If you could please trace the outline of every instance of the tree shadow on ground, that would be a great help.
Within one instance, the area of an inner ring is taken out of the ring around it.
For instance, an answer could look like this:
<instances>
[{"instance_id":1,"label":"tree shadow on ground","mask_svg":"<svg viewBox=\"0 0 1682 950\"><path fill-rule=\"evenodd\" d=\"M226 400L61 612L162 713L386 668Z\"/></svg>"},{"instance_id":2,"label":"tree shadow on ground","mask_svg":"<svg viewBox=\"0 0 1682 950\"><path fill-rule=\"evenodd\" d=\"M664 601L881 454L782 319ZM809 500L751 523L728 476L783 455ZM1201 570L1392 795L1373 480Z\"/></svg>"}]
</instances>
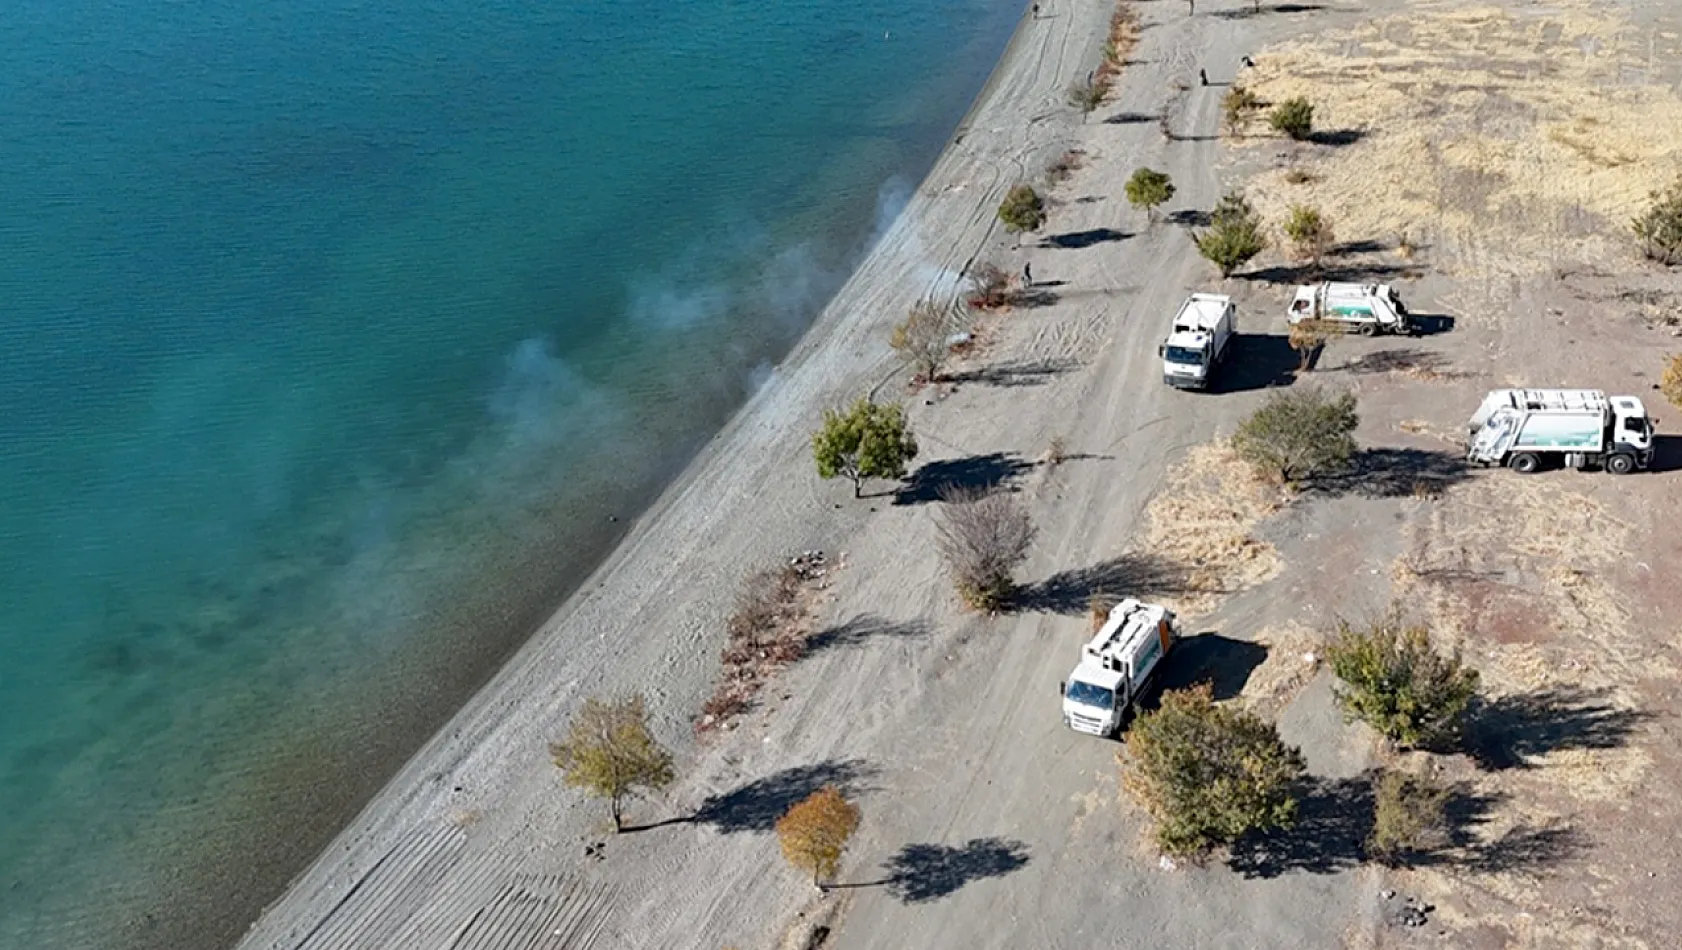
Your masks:
<instances>
[{"instance_id":1,"label":"tree shadow on ground","mask_svg":"<svg viewBox=\"0 0 1682 950\"><path fill-rule=\"evenodd\" d=\"M1471 469L1460 454L1412 448L1368 448L1357 452L1345 472L1318 476L1305 486L1316 493L1334 496L1353 495L1374 498L1391 498L1409 496L1432 497L1470 477Z\"/></svg>"},{"instance_id":2,"label":"tree shadow on ground","mask_svg":"<svg viewBox=\"0 0 1682 950\"><path fill-rule=\"evenodd\" d=\"M1361 283L1402 275L1413 268L1390 264L1367 263L1323 264L1317 268L1312 263L1292 265L1274 265L1232 275L1242 280L1289 284L1309 284L1323 281Z\"/></svg>"},{"instance_id":3,"label":"tree shadow on ground","mask_svg":"<svg viewBox=\"0 0 1682 950\"><path fill-rule=\"evenodd\" d=\"M1325 7L1320 4L1285 3L1274 5L1258 5L1215 11L1211 15L1218 18L1235 20L1246 19L1271 14L1287 14L1320 11Z\"/></svg>"},{"instance_id":4,"label":"tree shadow on ground","mask_svg":"<svg viewBox=\"0 0 1682 950\"><path fill-rule=\"evenodd\" d=\"M1341 147L1353 144L1363 139L1366 134L1365 130L1348 128L1346 129L1315 131L1310 133L1306 140L1314 144L1332 147Z\"/></svg>"},{"instance_id":5,"label":"tree shadow on ground","mask_svg":"<svg viewBox=\"0 0 1682 950\"><path fill-rule=\"evenodd\" d=\"M1288 337L1282 335L1262 334L1240 334L1233 339L1233 354L1216 372L1212 385L1214 391L1220 393L1235 393L1293 385L1301 359L1290 346Z\"/></svg>"},{"instance_id":6,"label":"tree shadow on ground","mask_svg":"<svg viewBox=\"0 0 1682 950\"><path fill-rule=\"evenodd\" d=\"M1095 596L1108 595L1115 598L1177 592L1185 588L1188 573L1183 567L1151 554L1126 554L1088 567L1061 572L1041 582L1023 587L1012 598L1011 605L1014 609L1070 615L1084 614L1088 611Z\"/></svg>"},{"instance_id":7,"label":"tree shadow on ground","mask_svg":"<svg viewBox=\"0 0 1682 950\"><path fill-rule=\"evenodd\" d=\"M1036 286L1020 290L1011 295L1010 302L1011 306L1026 309L1036 309L1055 305L1061 298L1060 294L1043 286Z\"/></svg>"},{"instance_id":8,"label":"tree shadow on ground","mask_svg":"<svg viewBox=\"0 0 1682 950\"><path fill-rule=\"evenodd\" d=\"M1078 249L1090 247L1098 244L1125 240L1133 235L1111 228L1098 228L1049 236L1038 244L1043 248Z\"/></svg>"},{"instance_id":9,"label":"tree shadow on ground","mask_svg":"<svg viewBox=\"0 0 1682 950\"><path fill-rule=\"evenodd\" d=\"M1019 841L994 837L973 839L958 847L933 844L909 844L882 865L888 876L884 883L891 894L906 904L926 903L950 895L972 881L1007 875L1025 866L1030 860L1027 846Z\"/></svg>"},{"instance_id":10,"label":"tree shadow on ground","mask_svg":"<svg viewBox=\"0 0 1682 950\"><path fill-rule=\"evenodd\" d=\"M1353 375L1373 375L1392 372L1423 374L1438 378L1455 378L1459 375L1443 371L1450 363L1442 354L1413 347L1396 347L1359 355L1339 366L1325 371L1347 373Z\"/></svg>"},{"instance_id":11,"label":"tree shadow on ground","mask_svg":"<svg viewBox=\"0 0 1682 950\"><path fill-rule=\"evenodd\" d=\"M1363 253L1379 253L1389 249L1389 245L1380 240L1368 238L1335 244L1330 253L1335 256L1349 255Z\"/></svg>"},{"instance_id":12,"label":"tree shadow on ground","mask_svg":"<svg viewBox=\"0 0 1682 950\"><path fill-rule=\"evenodd\" d=\"M1104 124L1144 124L1160 120L1160 115L1128 111L1122 111L1102 120Z\"/></svg>"},{"instance_id":13,"label":"tree shadow on ground","mask_svg":"<svg viewBox=\"0 0 1682 950\"><path fill-rule=\"evenodd\" d=\"M1169 142L1200 142L1215 141L1219 139L1219 136L1214 134L1184 134L1165 130L1165 136Z\"/></svg>"},{"instance_id":14,"label":"tree shadow on ground","mask_svg":"<svg viewBox=\"0 0 1682 950\"><path fill-rule=\"evenodd\" d=\"M1183 639L1177 644L1162 668L1158 687L1160 691L1183 689L1208 682L1216 701L1228 700L1240 695L1251 674L1268 657L1268 648L1261 644L1228 638L1212 632L1204 632Z\"/></svg>"},{"instance_id":15,"label":"tree shadow on ground","mask_svg":"<svg viewBox=\"0 0 1682 950\"><path fill-rule=\"evenodd\" d=\"M1212 221L1212 216L1210 212L1197 209L1180 209L1165 215L1164 220L1172 224L1188 227L1208 227Z\"/></svg>"},{"instance_id":16,"label":"tree shadow on ground","mask_svg":"<svg viewBox=\"0 0 1682 950\"><path fill-rule=\"evenodd\" d=\"M1003 486L1032 468L1033 464L1014 453L994 453L928 462L913 472L902 486L892 491L894 505L924 504L938 500L947 488L982 490Z\"/></svg>"},{"instance_id":17,"label":"tree shadow on ground","mask_svg":"<svg viewBox=\"0 0 1682 950\"><path fill-rule=\"evenodd\" d=\"M1464 743L1466 751L1484 769L1497 770L1531 767L1530 759L1554 751L1572 749L1611 749L1625 744L1634 730L1651 715L1642 711L1619 706L1609 701L1609 689L1555 688L1479 701L1469 714Z\"/></svg>"},{"instance_id":18,"label":"tree shadow on ground","mask_svg":"<svg viewBox=\"0 0 1682 950\"><path fill-rule=\"evenodd\" d=\"M1306 779L1300 792L1297 818L1290 828L1244 836L1229 849L1226 861L1231 869L1249 878L1270 878L1292 872L1327 874L1348 870L1371 858L1368 845L1374 826L1375 790L1381 773L1371 770L1351 779ZM1385 856L1383 863L1393 866L1453 868L1487 873L1543 869L1574 856L1587 845L1582 836L1569 826L1514 826L1492 840L1482 840L1476 831L1488 822L1500 798L1453 786L1443 809L1443 824L1432 841L1424 842L1420 850Z\"/></svg>"},{"instance_id":19,"label":"tree shadow on ground","mask_svg":"<svg viewBox=\"0 0 1682 950\"><path fill-rule=\"evenodd\" d=\"M1075 360L1048 358L1039 360L1002 363L946 375L945 381L958 384L971 383L1011 388L1015 387L1039 385L1078 367Z\"/></svg>"},{"instance_id":20,"label":"tree shadow on ground","mask_svg":"<svg viewBox=\"0 0 1682 950\"><path fill-rule=\"evenodd\" d=\"M905 621L890 621L878 615L866 613L859 613L842 623L827 627L806 639L805 648L808 655L831 649L857 646L874 639L883 638L906 640L926 637L930 631L927 621L922 618Z\"/></svg>"},{"instance_id":21,"label":"tree shadow on ground","mask_svg":"<svg viewBox=\"0 0 1682 950\"><path fill-rule=\"evenodd\" d=\"M707 798L687 821L711 825L722 833L770 831L789 808L827 785L834 785L850 799L865 791L863 784L878 771L862 759L830 761L814 765L791 768L751 782L729 792Z\"/></svg>"}]
</instances>

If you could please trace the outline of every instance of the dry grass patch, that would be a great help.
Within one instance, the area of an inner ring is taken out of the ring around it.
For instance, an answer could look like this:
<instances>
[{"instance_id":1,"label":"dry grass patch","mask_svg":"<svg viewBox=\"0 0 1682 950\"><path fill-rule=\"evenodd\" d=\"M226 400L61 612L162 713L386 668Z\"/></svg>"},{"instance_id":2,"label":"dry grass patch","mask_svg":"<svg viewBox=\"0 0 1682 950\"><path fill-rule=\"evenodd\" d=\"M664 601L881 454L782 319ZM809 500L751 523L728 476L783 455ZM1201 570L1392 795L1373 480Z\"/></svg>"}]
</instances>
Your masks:
<instances>
[{"instance_id":1,"label":"dry grass patch","mask_svg":"<svg viewBox=\"0 0 1682 950\"><path fill-rule=\"evenodd\" d=\"M1185 569L1184 591L1167 602L1183 615L1197 615L1211 610L1220 596L1264 582L1278 574L1281 564L1277 549L1252 534L1258 523L1281 508L1280 493L1258 483L1247 466L1225 442L1194 447L1173 470L1170 479L1145 510L1145 529L1137 549Z\"/></svg>"},{"instance_id":2,"label":"dry grass patch","mask_svg":"<svg viewBox=\"0 0 1682 950\"><path fill-rule=\"evenodd\" d=\"M1282 624L1266 627L1256 635L1256 642L1267 649L1266 659L1249 674L1241 693L1242 699L1249 708L1265 716L1274 717L1289 704L1320 668L1325 637L1320 633L1294 621L1288 621Z\"/></svg>"},{"instance_id":3,"label":"dry grass patch","mask_svg":"<svg viewBox=\"0 0 1682 950\"><path fill-rule=\"evenodd\" d=\"M1096 72L1097 78L1108 80L1119 74L1137 43L1140 29L1138 14L1126 0L1121 0L1112 16L1103 52L1103 60Z\"/></svg>"},{"instance_id":4,"label":"dry grass patch","mask_svg":"<svg viewBox=\"0 0 1682 950\"><path fill-rule=\"evenodd\" d=\"M1258 54L1248 84L1262 99L1277 102L1303 95L1317 104L1316 125L1329 137L1345 131L1347 143L1320 150L1313 167L1320 180L1305 184L1294 167L1267 172L1248 187L1260 212L1277 220L1291 203L1311 201L1337 217L1347 238L1407 233L1431 246L1436 267L1459 275L1532 273L1583 261L1635 255L1628 223L1647 206L1651 192L1673 181L1682 147L1682 99L1672 87L1640 81L1651 61L1682 56L1675 37L1633 28L1617 9L1583 0L1561 0L1543 11L1521 13L1428 0L1397 16L1375 18L1351 30L1327 30Z\"/></svg>"}]
</instances>

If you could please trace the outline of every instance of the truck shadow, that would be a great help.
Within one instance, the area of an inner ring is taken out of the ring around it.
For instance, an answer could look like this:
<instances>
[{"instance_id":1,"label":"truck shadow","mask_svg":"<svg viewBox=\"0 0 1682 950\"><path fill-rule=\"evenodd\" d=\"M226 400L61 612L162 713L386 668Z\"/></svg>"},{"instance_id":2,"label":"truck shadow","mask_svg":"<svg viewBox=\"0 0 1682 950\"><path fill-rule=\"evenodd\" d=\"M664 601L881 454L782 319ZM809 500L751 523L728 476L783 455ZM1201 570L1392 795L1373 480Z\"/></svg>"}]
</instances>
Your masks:
<instances>
[{"instance_id":1,"label":"truck shadow","mask_svg":"<svg viewBox=\"0 0 1682 950\"><path fill-rule=\"evenodd\" d=\"M1163 663L1156 687L1152 692L1158 695L1164 691L1182 689L1208 682L1216 701L1228 700L1240 695L1252 672L1264 662L1269 652L1267 647L1261 644L1228 638L1213 632L1204 632L1181 640Z\"/></svg>"},{"instance_id":2,"label":"truck shadow","mask_svg":"<svg viewBox=\"0 0 1682 950\"><path fill-rule=\"evenodd\" d=\"M1664 473L1682 470L1682 436L1666 435L1654 435L1654 454L1648 471L1655 473Z\"/></svg>"},{"instance_id":3,"label":"truck shadow","mask_svg":"<svg viewBox=\"0 0 1682 950\"><path fill-rule=\"evenodd\" d=\"M1290 346L1287 336L1268 334L1239 334L1232 341L1233 352L1225 364L1218 369L1211 389L1218 393L1236 393L1292 385L1296 379L1296 371L1300 362L1298 355Z\"/></svg>"}]
</instances>

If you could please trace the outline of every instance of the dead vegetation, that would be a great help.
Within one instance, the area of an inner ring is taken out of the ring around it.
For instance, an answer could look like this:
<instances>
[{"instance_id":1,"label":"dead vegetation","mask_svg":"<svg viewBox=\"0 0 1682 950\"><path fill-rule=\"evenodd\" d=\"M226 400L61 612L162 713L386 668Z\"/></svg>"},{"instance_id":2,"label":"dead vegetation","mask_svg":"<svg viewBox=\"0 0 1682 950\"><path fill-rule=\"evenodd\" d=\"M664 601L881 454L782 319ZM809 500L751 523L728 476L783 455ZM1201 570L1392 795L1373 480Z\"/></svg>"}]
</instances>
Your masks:
<instances>
[{"instance_id":1,"label":"dead vegetation","mask_svg":"<svg viewBox=\"0 0 1682 950\"><path fill-rule=\"evenodd\" d=\"M937 522L937 547L945 560L961 599L972 609L995 612L1005 606L1016 588L1014 572L1026 559L1036 531L1027 510L1007 491L947 488L941 490L942 505Z\"/></svg>"},{"instance_id":2,"label":"dead vegetation","mask_svg":"<svg viewBox=\"0 0 1682 950\"><path fill-rule=\"evenodd\" d=\"M694 727L698 734L721 728L732 728L732 719L752 709L754 698L768 678L778 670L804 656L814 608L822 591L829 587L830 562L822 551L810 551L791 558L785 566L750 574L738 594L735 608L727 621L727 642L722 653L722 674L712 697L705 703Z\"/></svg>"},{"instance_id":3,"label":"dead vegetation","mask_svg":"<svg viewBox=\"0 0 1682 950\"><path fill-rule=\"evenodd\" d=\"M1140 27L1137 13L1129 3L1120 2L1111 18L1108 33L1103 50L1103 59L1096 71L1095 79L1112 80L1124 67L1137 42Z\"/></svg>"},{"instance_id":4,"label":"dead vegetation","mask_svg":"<svg viewBox=\"0 0 1682 950\"><path fill-rule=\"evenodd\" d=\"M1145 527L1137 547L1181 571L1176 588L1164 601L1181 614L1193 616L1210 611L1221 596L1259 584L1279 573L1280 561L1275 547L1253 536L1256 526L1280 507L1280 495L1253 479L1248 467L1225 442L1194 447L1174 468L1172 477L1145 510Z\"/></svg>"},{"instance_id":5,"label":"dead vegetation","mask_svg":"<svg viewBox=\"0 0 1682 950\"><path fill-rule=\"evenodd\" d=\"M1274 220L1305 198L1334 214L1348 235L1415 234L1438 251L1432 261L1439 269L1465 276L1529 273L1633 256L1628 223L1649 206L1649 195L1674 181L1676 156L1682 153L1682 99L1673 88L1640 78L1656 58L1681 56L1676 36L1632 29L1617 9L1581 0L1566 0L1530 14L1426 0L1403 15L1373 18L1355 29L1323 31L1257 55L1248 88L1272 102L1311 96L1322 132L1309 135L1318 182L1289 184L1301 170L1295 165L1265 173L1249 186L1259 210Z\"/></svg>"}]
</instances>

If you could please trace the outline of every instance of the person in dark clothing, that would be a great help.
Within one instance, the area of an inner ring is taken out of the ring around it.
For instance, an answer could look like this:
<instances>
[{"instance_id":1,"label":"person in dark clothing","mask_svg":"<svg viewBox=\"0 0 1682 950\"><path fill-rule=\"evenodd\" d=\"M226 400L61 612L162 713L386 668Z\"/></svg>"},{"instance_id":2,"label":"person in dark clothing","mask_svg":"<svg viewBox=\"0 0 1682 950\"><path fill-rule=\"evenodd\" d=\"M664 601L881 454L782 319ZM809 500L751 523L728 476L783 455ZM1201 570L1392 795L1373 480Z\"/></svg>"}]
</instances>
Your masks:
<instances>
[{"instance_id":1,"label":"person in dark clothing","mask_svg":"<svg viewBox=\"0 0 1682 950\"><path fill-rule=\"evenodd\" d=\"M1200 86L1208 86L1208 77L1205 69L1200 68L1199 72L1200 82Z\"/></svg>"},{"instance_id":2,"label":"person in dark clothing","mask_svg":"<svg viewBox=\"0 0 1682 950\"><path fill-rule=\"evenodd\" d=\"M1025 288L1033 285L1033 281L1031 269L1031 263L1025 261L1023 269L1023 282Z\"/></svg>"},{"instance_id":3,"label":"person in dark clothing","mask_svg":"<svg viewBox=\"0 0 1682 950\"><path fill-rule=\"evenodd\" d=\"M1247 55L1241 57L1241 64L1245 67L1253 67L1254 65L1253 60Z\"/></svg>"},{"instance_id":4,"label":"person in dark clothing","mask_svg":"<svg viewBox=\"0 0 1682 950\"><path fill-rule=\"evenodd\" d=\"M1034 19L1038 19L1040 15L1040 7L1037 3L1032 5L1032 14Z\"/></svg>"}]
</instances>

